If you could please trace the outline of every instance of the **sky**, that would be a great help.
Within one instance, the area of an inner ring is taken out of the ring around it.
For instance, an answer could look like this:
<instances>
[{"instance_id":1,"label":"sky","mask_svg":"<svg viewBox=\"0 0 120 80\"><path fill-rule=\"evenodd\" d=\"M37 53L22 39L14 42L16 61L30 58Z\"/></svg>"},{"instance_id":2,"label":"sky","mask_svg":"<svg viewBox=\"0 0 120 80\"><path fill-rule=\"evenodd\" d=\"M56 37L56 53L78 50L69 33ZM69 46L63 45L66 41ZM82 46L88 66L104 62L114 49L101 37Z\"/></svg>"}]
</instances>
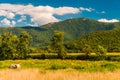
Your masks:
<instances>
[{"instance_id":1,"label":"sky","mask_svg":"<svg viewBox=\"0 0 120 80\"><path fill-rule=\"evenodd\" d=\"M87 18L99 21L100 22L105 22L109 23L118 22L120 21L120 4L119 6L120 0L1 0L0 3L0 26L8 27L8 26L12 27L17 26L39 26L44 25L49 23L62 21L67 19L76 18Z\"/></svg>"}]
</instances>

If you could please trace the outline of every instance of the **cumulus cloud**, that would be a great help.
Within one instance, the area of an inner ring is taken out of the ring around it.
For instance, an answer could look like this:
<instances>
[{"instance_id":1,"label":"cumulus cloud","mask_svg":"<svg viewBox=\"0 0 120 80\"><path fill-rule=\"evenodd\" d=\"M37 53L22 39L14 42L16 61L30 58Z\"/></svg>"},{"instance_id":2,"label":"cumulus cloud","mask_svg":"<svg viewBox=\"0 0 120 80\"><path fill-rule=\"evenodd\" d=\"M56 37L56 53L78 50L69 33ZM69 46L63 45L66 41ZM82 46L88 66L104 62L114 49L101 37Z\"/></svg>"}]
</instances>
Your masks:
<instances>
[{"instance_id":1,"label":"cumulus cloud","mask_svg":"<svg viewBox=\"0 0 120 80\"><path fill-rule=\"evenodd\" d=\"M13 19L15 15L14 13L10 12L6 14L6 17L10 19Z\"/></svg>"},{"instance_id":2,"label":"cumulus cloud","mask_svg":"<svg viewBox=\"0 0 120 80\"><path fill-rule=\"evenodd\" d=\"M119 20L117 19L110 19L112 20L104 19L100 19L97 21L102 22L110 23L119 22Z\"/></svg>"},{"instance_id":3,"label":"cumulus cloud","mask_svg":"<svg viewBox=\"0 0 120 80\"><path fill-rule=\"evenodd\" d=\"M15 14L11 12L3 10L0 10L0 16L4 16L10 19L13 19L15 16Z\"/></svg>"},{"instance_id":4,"label":"cumulus cloud","mask_svg":"<svg viewBox=\"0 0 120 80\"><path fill-rule=\"evenodd\" d=\"M5 25L9 26L11 23L7 18L3 18L5 19L1 20L1 22L4 26Z\"/></svg>"},{"instance_id":5,"label":"cumulus cloud","mask_svg":"<svg viewBox=\"0 0 120 80\"><path fill-rule=\"evenodd\" d=\"M2 25L9 26L13 26L17 23L13 20L11 22L9 19L5 18L2 20L1 21Z\"/></svg>"},{"instance_id":6,"label":"cumulus cloud","mask_svg":"<svg viewBox=\"0 0 120 80\"><path fill-rule=\"evenodd\" d=\"M90 8L86 8L82 7L78 8L70 7L59 7L55 8L50 6L34 6L30 4L29 5L13 4L0 4L0 16L5 16L6 18L11 19L15 18L16 15L21 15L21 19L17 20L17 22L21 22L26 19L26 17L22 15L29 15L30 17L31 22L34 22L36 24L46 24L50 22L57 22L60 20L53 15L57 15L61 16L67 14L76 14L82 11L85 11L90 12L94 10L95 9Z\"/></svg>"},{"instance_id":7,"label":"cumulus cloud","mask_svg":"<svg viewBox=\"0 0 120 80\"><path fill-rule=\"evenodd\" d=\"M60 15L71 14L75 14L79 12L80 10L78 8L68 7L58 7L60 8L55 8L54 10L54 14Z\"/></svg>"}]
</instances>

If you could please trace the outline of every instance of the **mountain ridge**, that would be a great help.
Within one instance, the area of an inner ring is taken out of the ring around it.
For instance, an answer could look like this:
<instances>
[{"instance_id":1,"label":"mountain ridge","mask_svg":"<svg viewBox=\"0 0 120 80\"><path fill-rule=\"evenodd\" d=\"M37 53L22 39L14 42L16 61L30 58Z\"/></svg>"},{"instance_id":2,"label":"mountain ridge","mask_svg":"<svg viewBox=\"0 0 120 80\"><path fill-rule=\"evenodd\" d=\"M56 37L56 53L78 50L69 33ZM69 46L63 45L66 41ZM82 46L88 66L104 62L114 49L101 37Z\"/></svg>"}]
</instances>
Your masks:
<instances>
[{"instance_id":1,"label":"mountain ridge","mask_svg":"<svg viewBox=\"0 0 120 80\"><path fill-rule=\"evenodd\" d=\"M64 32L65 40L66 41L75 40L73 39L79 38L83 36L87 35L93 32L101 31L106 30L111 30L120 28L120 23L103 23L93 20L85 18L76 18L74 19L70 19L63 21L52 23L47 24L39 27L33 27L29 26L25 27L21 27L5 28L0 28L0 33L8 32L10 31L14 34L18 34L16 35L20 34L21 31L26 31L33 37L33 41L32 46L38 47L45 46L49 45L50 43L50 39L51 39L53 35L53 31L56 30L62 31Z\"/></svg>"}]
</instances>

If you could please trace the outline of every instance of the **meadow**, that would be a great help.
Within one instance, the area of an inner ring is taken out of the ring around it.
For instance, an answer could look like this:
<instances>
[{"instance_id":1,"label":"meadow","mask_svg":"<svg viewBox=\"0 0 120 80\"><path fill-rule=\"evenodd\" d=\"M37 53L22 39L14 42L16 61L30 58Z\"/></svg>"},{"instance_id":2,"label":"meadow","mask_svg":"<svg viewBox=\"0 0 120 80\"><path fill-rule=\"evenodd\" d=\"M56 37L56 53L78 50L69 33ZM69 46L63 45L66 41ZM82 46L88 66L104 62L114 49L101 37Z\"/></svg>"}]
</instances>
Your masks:
<instances>
[{"instance_id":1,"label":"meadow","mask_svg":"<svg viewBox=\"0 0 120 80\"><path fill-rule=\"evenodd\" d=\"M0 61L0 80L108 80L120 80L120 65L119 61L113 61L101 60L97 61L83 60L72 60L68 59L64 60L58 59L29 59L25 60L6 60ZM8 69L8 66L11 64L20 64L21 66L21 68L19 69ZM110 56L118 55L120 54L111 53ZM74 55L74 52L73 54L70 55Z\"/></svg>"},{"instance_id":2,"label":"meadow","mask_svg":"<svg viewBox=\"0 0 120 80\"><path fill-rule=\"evenodd\" d=\"M100 72L109 71L113 71L118 70L120 69L120 65L118 61L95 61L79 60L63 60L55 59L51 60L47 59L43 60L33 59L35 60L31 59L28 59L30 60L10 60L0 61L0 69L8 69L8 66L11 64L19 64L21 65L21 69L28 69L32 68L33 70L33 68L43 70L53 70L68 69L73 69L77 70L81 72L94 72L98 71Z\"/></svg>"},{"instance_id":3,"label":"meadow","mask_svg":"<svg viewBox=\"0 0 120 80\"><path fill-rule=\"evenodd\" d=\"M78 72L80 71L70 69L64 70L48 71L49 70L45 71L42 71L38 69L26 69L14 70L10 70L6 69L4 70L0 70L0 80L120 80L120 73L119 71L109 72L110 71L106 72Z\"/></svg>"}]
</instances>

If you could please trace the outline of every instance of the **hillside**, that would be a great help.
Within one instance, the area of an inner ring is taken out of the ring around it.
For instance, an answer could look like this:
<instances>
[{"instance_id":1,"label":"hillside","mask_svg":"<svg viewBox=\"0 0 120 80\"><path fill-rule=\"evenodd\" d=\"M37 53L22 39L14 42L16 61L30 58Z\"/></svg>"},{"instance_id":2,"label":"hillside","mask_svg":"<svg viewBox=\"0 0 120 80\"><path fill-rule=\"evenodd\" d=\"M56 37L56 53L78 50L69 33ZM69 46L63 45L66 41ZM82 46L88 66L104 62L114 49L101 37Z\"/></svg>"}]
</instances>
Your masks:
<instances>
[{"instance_id":1,"label":"hillside","mask_svg":"<svg viewBox=\"0 0 120 80\"><path fill-rule=\"evenodd\" d=\"M70 19L63 21L55 23L51 23L38 27L29 27L31 26L22 27L6 28L0 28L0 33L6 32L10 31L17 35L20 34L21 31L27 31L31 36L32 34L33 39L33 43L32 45L36 47L40 47L46 45L48 45L51 37L52 37L54 29L55 30L63 31L65 35L65 41L69 41L80 37L88 34L92 32L100 31L103 30L107 30L118 29L120 26L119 27L120 23L111 24L105 23L101 23L97 21L88 19L86 18L78 18L76 19Z\"/></svg>"},{"instance_id":2,"label":"hillside","mask_svg":"<svg viewBox=\"0 0 120 80\"><path fill-rule=\"evenodd\" d=\"M115 30L100 31L91 33L85 36L80 37L82 38L76 39L74 40L67 43L66 42L66 47L69 49L73 49L74 51L78 50L82 50L82 49L85 45L86 44L91 46L93 50L96 50L96 46L100 45L107 49L109 52L119 52L120 50L120 29L113 29Z\"/></svg>"}]
</instances>

